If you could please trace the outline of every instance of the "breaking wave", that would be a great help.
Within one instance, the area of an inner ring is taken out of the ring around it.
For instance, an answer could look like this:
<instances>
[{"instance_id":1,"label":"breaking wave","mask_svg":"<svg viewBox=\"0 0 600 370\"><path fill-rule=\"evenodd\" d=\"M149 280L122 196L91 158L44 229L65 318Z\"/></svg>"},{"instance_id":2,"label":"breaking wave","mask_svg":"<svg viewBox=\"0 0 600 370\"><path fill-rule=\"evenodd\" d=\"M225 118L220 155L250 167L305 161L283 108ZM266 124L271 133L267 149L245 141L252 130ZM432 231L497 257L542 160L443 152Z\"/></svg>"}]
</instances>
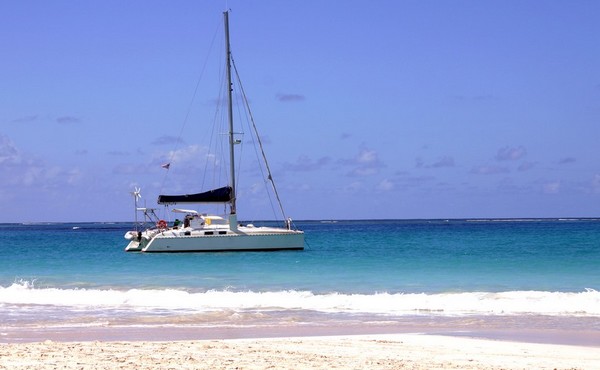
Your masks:
<instances>
[{"instance_id":1,"label":"breaking wave","mask_svg":"<svg viewBox=\"0 0 600 370\"><path fill-rule=\"evenodd\" d=\"M600 316L600 292L590 289L580 292L512 291L500 292L456 292L429 294L423 293L396 293L346 294L339 293L317 294L307 291L292 290L259 292L251 291L238 292L223 290L212 290L204 292L191 292L175 289L132 289L128 290L92 289L36 288L31 282L21 281L6 287L0 286L0 306L16 305L24 308L31 305L43 305L76 309L153 311L157 310L174 311L184 310L190 313L199 313L224 310L235 311L262 311L307 310L328 313L358 313L392 315L514 315L533 314L567 316Z\"/></svg>"}]
</instances>

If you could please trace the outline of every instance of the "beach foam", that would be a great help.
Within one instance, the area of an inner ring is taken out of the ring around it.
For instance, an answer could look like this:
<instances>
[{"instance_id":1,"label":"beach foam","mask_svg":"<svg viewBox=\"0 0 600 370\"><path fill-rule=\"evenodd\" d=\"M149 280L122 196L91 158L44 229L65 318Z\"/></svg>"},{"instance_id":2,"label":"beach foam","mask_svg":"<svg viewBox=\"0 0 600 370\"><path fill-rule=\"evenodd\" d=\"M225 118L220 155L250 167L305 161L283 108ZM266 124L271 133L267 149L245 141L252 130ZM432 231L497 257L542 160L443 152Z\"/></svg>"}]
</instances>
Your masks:
<instances>
[{"instance_id":1,"label":"beach foam","mask_svg":"<svg viewBox=\"0 0 600 370\"><path fill-rule=\"evenodd\" d=\"M127 290L91 289L37 288L31 282L21 281L6 287L0 287L0 307L7 305L40 305L76 308L115 309L130 309L142 311L164 310L185 311L189 313L196 313L226 310L239 311L306 310L330 313L363 313L388 315L515 315L530 314L568 316L600 316L600 292L590 289L580 292L509 291L501 292L409 293L343 294L339 293L317 294L307 291L292 290L268 292L212 290L204 292L192 292L176 289L131 289Z\"/></svg>"}]
</instances>

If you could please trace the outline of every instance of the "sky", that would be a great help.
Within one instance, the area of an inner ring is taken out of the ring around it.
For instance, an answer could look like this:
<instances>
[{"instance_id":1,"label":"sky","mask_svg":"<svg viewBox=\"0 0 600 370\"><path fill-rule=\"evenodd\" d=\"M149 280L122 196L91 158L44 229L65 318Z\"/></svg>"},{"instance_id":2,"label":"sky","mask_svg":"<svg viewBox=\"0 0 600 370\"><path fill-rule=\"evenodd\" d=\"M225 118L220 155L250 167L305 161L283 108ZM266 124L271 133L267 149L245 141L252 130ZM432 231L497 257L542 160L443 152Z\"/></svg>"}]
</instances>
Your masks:
<instances>
[{"instance_id":1,"label":"sky","mask_svg":"<svg viewBox=\"0 0 600 370\"><path fill-rule=\"evenodd\" d=\"M295 219L377 219L571 217L600 217L600 1L319 1L315 0L267 1L59 1L3 1L0 10L0 222L49 222L132 221L135 207L130 192L139 185L144 206L155 207L157 194L205 191L205 168L198 163L207 155L206 136L221 134L203 126L211 123L220 94L210 83L221 75L207 68L222 50L222 12L229 7L232 51L287 215ZM254 198L254 189L266 176L251 169L239 171L239 219L272 219L271 206ZM171 162L168 172L160 165Z\"/></svg>"}]
</instances>

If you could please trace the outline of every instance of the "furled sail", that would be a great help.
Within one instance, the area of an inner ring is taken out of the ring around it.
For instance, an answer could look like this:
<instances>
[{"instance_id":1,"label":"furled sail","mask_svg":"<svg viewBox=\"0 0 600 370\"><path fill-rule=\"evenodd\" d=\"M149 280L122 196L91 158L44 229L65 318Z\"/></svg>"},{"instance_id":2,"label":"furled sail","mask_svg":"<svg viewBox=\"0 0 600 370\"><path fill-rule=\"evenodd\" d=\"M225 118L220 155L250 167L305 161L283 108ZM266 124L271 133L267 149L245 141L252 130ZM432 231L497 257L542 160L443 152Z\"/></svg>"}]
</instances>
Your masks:
<instances>
[{"instance_id":1,"label":"furled sail","mask_svg":"<svg viewBox=\"0 0 600 370\"><path fill-rule=\"evenodd\" d=\"M159 195L158 200L158 204L166 204L189 203L225 203L231 201L232 193L232 188L229 186L219 188L200 193L180 195Z\"/></svg>"}]
</instances>

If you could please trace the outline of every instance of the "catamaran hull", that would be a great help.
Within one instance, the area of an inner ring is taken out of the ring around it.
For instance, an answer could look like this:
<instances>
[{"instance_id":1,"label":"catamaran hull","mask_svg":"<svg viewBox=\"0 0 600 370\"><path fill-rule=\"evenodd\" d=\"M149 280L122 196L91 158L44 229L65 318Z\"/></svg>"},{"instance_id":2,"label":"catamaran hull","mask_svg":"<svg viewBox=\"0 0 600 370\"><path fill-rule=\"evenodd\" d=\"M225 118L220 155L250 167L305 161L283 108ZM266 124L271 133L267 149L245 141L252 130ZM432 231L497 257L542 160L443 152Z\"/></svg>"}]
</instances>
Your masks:
<instances>
[{"instance_id":1,"label":"catamaran hull","mask_svg":"<svg viewBox=\"0 0 600 370\"><path fill-rule=\"evenodd\" d=\"M157 235L149 241L138 251L154 253L199 252L232 251L266 251L289 250L300 250L304 249L304 233L300 231L290 231L283 233L255 234L242 234L186 236L173 235L167 232Z\"/></svg>"}]
</instances>

